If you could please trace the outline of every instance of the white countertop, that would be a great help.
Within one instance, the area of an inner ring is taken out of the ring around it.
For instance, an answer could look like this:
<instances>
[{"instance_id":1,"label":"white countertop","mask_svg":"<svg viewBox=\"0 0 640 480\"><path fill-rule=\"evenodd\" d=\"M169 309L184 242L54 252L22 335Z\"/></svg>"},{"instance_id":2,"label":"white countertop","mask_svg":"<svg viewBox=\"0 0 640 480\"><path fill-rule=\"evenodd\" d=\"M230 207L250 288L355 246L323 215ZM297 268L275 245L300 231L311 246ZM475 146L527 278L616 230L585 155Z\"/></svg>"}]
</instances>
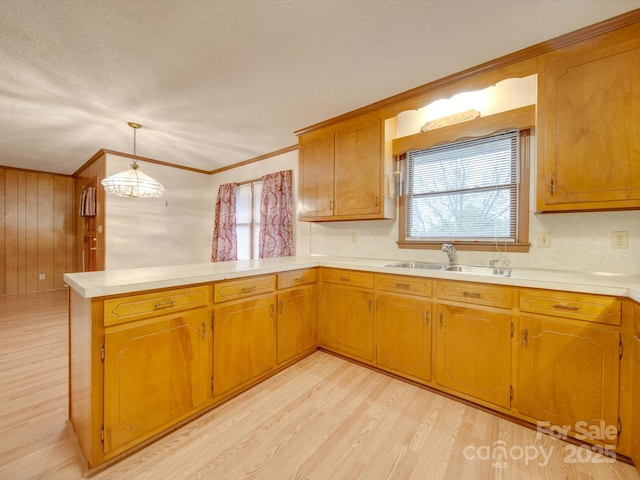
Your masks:
<instances>
[{"instance_id":1,"label":"white countertop","mask_svg":"<svg viewBox=\"0 0 640 480\"><path fill-rule=\"evenodd\" d=\"M317 266L343 268L382 273L406 274L433 278L470 281L524 287L541 288L628 297L640 303L640 275L631 275L607 273L595 273L553 270L512 268L510 277L493 276L454 272L399 268L385 266L398 260L390 259L376 259L330 256L300 256L269 259L227 262L179 265L64 274L64 281L83 297L90 298L211 282L254 275L274 273L301 268L308 268Z\"/></svg>"}]
</instances>

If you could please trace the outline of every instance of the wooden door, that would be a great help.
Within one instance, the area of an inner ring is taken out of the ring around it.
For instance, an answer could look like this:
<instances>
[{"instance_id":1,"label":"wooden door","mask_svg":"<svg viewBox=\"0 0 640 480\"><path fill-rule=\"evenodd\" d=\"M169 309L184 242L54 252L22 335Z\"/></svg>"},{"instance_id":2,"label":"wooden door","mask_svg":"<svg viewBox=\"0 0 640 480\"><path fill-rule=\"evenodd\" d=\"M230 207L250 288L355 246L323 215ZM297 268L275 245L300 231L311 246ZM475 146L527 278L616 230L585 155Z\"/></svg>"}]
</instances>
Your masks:
<instances>
[{"instance_id":1,"label":"wooden door","mask_svg":"<svg viewBox=\"0 0 640 480\"><path fill-rule=\"evenodd\" d=\"M594 326L590 323L565 319L521 316L518 343L518 388L516 394L520 412L553 425L568 426L568 431L575 432L593 426L604 433L603 424L608 428L617 428L618 419L619 365L620 332ZM595 443L616 444L618 438L592 439Z\"/></svg>"},{"instance_id":2,"label":"wooden door","mask_svg":"<svg viewBox=\"0 0 640 480\"><path fill-rule=\"evenodd\" d=\"M334 130L321 130L300 136L299 141L299 182L298 219L303 220L331 217L334 213Z\"/></svg>"},{"instance_id":3,"label":"wooden door","mask_svg":"<svg viewBox=\"0 0 640 480\"><path fill-rule=\"evenodd\" d=\"M335 159L335 184L336 207L335 216L374 216L382 211L383 200L382 196L383 172L383 165L381 153L381 120L375 116L348 122L338 127L336 132Z\"/></svg>"},{"instance_id":4,"label":"wooden door","mask_svg":"<svg viewBox=\"0 0 640 480\"><path fill-rule=\"evenodd\" d=\"M372 291L353 287L329 284L323 284L321 298L321 344L329 349L364 362L372 364L374 360L373 335L374 326L373 319L373 295Z\"/></svg>"},{"instance_id":5,"label":"wooden door","mask_svg":"<svg viewBox=\"0 0 640 480\"><path fill-rule=\"evenodd\" d=\"M218 396L239 388L275 368L276 354L275 341L276 335L275 296L271 295L247 300L226 303L214 308L213 376L214 396Z\"/></svg>"},{"instance_id":6,"label":"wooden door","mask_svg":"<svg viewBox=\"0 0 640 480\"><path fill-rule=\"evenodd\" d=\"M510 407L511 367L511 314L456 306L438 305L436 322L436 382L441 385L506 408Z\"/></svg>"},{"instance_id":7,"label":"wooden door","mask_svg":"<svg viewBox=\"0 0 640 480\"><path fill-rule=\"evenodd\" d=\"M378 294L376 298L376 360L379 367L419 381L429 381L431 377L431 303L414 297L385 294Z\"/></svg>"},{"instance_id":8,"label":"wooden door","mask_svg":"<svg viewBox=\"0 0 640 480\"><path fill-rule=\"evenodd\" d=\"M277 330L277 363L280 364L292 359L301 354L316 348L318 341L318 321L315 290L314 286L311 285L279 293L277 297L278 303Z\"/></svg>"},{"instance_id":9,"label":"wooden door","mask_svg":"<svg viewBox=\"0 0 640 480\"><path fill-rule=\"evenodd\" d=\"M635 25L567 47L540 57L539 66L539 91L538 114L540 135L539 144L538 210L585 210L603 208L631 208L640 206L640 94L640 25Z\"/></svg>"},{"instance_id":10,"label":"wooden door","mask_svg":"<svg viewBox=\"0 0 640 480\"><path fill-rule=\"evenodd\" d=\"M105 453L130 447L184 418L207 400L210 389L209 345L210 325L209 310L201 308L196 310L110 327L105 335L104 382L104 445Z\"/></svg>"}]
</instances>

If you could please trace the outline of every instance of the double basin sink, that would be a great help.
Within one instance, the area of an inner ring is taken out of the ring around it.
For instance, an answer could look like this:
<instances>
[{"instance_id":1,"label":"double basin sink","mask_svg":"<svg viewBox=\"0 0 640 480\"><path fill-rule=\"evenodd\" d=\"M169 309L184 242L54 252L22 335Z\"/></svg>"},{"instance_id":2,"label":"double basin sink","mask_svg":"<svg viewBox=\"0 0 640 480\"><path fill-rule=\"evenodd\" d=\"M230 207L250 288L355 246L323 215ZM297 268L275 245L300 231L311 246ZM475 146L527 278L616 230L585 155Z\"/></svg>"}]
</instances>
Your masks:
<instances>
[{"instance_id":1,"label":"double basin sink","mask_svg":"<svg viewBox=\"0 0 640 480\"><path fill-rule=\"evenodd\" d=\"M512 269L505 267L472 265L453 265L411 261L405 261L385 265L389 267L423 270L431 270L449 272L455 272L473 274L509 277Z\"/></svg>"}]
</instances>

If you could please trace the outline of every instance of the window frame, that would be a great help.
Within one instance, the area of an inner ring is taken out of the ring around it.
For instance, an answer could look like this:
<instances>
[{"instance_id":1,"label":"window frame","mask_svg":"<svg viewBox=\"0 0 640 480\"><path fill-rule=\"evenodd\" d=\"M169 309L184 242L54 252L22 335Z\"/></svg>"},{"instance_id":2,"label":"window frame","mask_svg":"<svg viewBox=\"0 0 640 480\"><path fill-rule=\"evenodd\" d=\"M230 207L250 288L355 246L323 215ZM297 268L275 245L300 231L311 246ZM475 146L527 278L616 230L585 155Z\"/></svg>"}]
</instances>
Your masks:
<instances>
[{"instance_id":1,"label":"window frame","mask_svg":"<svg viewBox=\"0 0 640 480\"><path fill-rule=\"evenodd\" d=\"M445 143L454 143L458 141L486 137L509 130L519 130L519 159L520 179L518 187L518 198L516 218L516 235L515 242L484 240L447 239L446 243L452 243L458 250L481 251L528 252L530 248L529 237L529 210L531 137L534 121L534 107L524 107L518 109L472 120L467 122L417 134L405 139L397 139L399 146L394 145L394 152L397 156L399 148L402 155L411 150L425 149ZM407 197L404 190L399 203L398 247L404 249L441 249L443 240L406 240ZM403 187L406 188L408 173L405 168L403 174ZM402 144L411 147L403 149Z\"/></svg>"}]
</instances>

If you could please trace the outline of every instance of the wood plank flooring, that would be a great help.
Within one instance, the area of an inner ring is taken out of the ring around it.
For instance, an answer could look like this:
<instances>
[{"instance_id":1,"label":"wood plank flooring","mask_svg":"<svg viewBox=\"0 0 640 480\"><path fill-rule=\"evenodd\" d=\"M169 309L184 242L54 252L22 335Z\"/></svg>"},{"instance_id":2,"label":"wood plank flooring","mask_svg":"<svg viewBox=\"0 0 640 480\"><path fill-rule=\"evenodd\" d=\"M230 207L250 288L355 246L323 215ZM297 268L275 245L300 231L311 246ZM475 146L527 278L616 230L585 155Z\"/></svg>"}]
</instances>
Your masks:
<instances>
[{"instance_id":1,"label":"wood plank flooring","mask_svg":"<svg viewBox=\"0 0 640 480\"><path fill-rule=\"evenodd\" d=\"M640 479L634 467L620 462L598 463L603 458L547 436L537 437L536 432L476 409L343 360L320 351L283 372L136 453L93 475L94 479L142 480L219 479L420 479ZM82 478L81 468L65 425L67 414L67 308L65 290L0 297L0 480L54 479L73 480Z\"/></svg>"}]
</instances>

